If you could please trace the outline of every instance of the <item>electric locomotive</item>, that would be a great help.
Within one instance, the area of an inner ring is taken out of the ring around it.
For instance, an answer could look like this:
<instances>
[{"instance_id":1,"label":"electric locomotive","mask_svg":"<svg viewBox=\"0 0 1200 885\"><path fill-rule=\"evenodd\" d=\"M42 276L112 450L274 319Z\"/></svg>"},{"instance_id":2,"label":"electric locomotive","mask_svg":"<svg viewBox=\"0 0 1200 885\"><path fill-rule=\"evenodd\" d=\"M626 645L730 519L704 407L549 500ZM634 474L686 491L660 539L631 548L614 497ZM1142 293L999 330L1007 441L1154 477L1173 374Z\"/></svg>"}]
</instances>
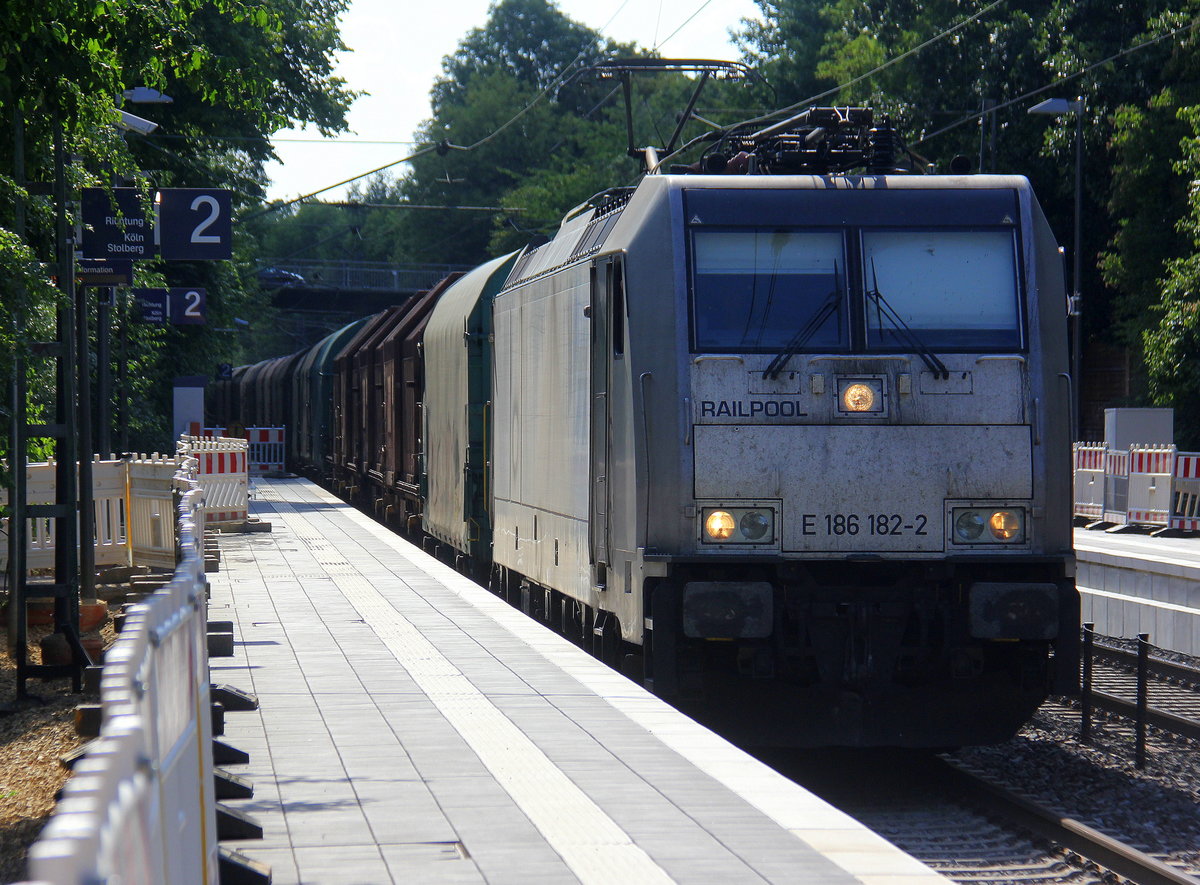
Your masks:
<instances>
[{"instance_id":1,"label":"electric locomotive","mask_svg":"<svg viewBox=\"0 0 1200 885\"><path fill-rule=\"evenodd\" d=\"M347 328L292 363L300 428L357 425L331 453L337 487L529 613L553 625L692 715L744 744L943 747L1004 741L1050 693L1077 692L1079 608L1072 543L1066 300L1058 247L1027 180L1019 176L917 173L891 127L866 109L812 109L773 127L719 132L700 162L667 168L649 148L639 184L599 195L569 214L550 243L496 259L351 332ZM320 387L309 382L329 364L338 377ZM323 469L318 445L308 466Z\"/></svg>"},{"instance_id":2,"label":"electric locomotive","mask_svg":"<svg viewBox=\"0 0 1200 885\"><path fill-rule=\"evenodd\" d=\"M1071 529L1065 298L1059 249L1026 179L1018 176L901 174L893 132L864 109L816 109L768 132L729 137L695 167L651 171L635 187L603 195L568 217L549 244L491 263L452 286L433 312L425 344L427 378L465 377L464 338L487 343L491 395L471 401L464 381L425 391L425 472L430 500L422 524L430 536L489 561L489 584L531 613L597 639L606 657L644 677L655 692L735 739L779 745L946 746L1001 741L1015 732L1050 692L1076 691L1078 616ZM472 408L486 447L480 481L468 488Z\"/></svg>"}]
</instances>

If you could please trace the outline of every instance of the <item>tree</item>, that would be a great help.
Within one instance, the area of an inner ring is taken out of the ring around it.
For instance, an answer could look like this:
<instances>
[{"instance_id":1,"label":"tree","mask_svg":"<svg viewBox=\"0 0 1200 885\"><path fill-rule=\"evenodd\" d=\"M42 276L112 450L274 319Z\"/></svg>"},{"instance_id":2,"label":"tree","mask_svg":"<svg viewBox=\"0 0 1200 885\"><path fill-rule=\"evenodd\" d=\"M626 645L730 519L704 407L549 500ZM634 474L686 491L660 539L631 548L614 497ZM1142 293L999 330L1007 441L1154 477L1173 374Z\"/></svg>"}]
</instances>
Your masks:
<instances>
[{"instance_id":1,"label":"tree","mask_svg":"<svg viewBox=\"0 0 1200 885\"><path fill-rule=\"evenodd\" d=\"M294 120L330 130L344 127L344 114L353 95L332 73L333 53L341 47L335 23L347 0L178 0L169 4L148 0L48 0L37 4L15 4L0 22L0 99L6 131L21 132L20 139L0 139L0 265L7 271L0 282L1 332L13 346L0 352L0 377L7 389L13 366L8 356L45 335L45 317L53 314L56 295L49 286L46 266L55 256L53 208L48 200L31 196L25 182L54 179L54 131L62 131L68 188L126 182L139 184L147 194L157 187L186 185L227 186L235 191L237 207L262 197L263 163L271 154L267 136ZM236 350L216 332L216 324L173 342L169 360L163 350L172 335L132 328L138 340L139 375L158 399L138 406L139 414L166 416L167 378ZM258 287L245 287L245 275L227 264L157 266L143 262L138 267L139 282L201 284L210 290L210 309L216 322L252 307ZM176 103L154 109L163 134L126 140L115 126L120 93L135 85L149 85L172 95ZM33 364L29 389L45 400L54 383ZM164 417L140 427L157 448L163 446ZM23 148L24 168L13 174L17 144ZM0 427L0 445L7 449L7 424ZM241 255L248 246L238 237Z\"/></svg>"}]
</instances>

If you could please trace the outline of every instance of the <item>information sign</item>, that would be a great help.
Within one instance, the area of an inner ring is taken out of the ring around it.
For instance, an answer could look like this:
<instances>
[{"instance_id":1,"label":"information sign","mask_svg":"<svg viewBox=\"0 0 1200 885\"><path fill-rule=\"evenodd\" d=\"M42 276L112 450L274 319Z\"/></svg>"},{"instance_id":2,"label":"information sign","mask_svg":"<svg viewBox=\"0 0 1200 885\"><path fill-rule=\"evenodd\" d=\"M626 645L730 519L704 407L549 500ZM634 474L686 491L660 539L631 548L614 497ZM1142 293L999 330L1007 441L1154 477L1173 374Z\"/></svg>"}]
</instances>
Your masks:
<instances>
[{"instance_id":1,"label":"information sign","mask_svg":"<svg viewBox=\"0 0 1200 885\"><path fill-rule=\"evenodd\" d=\"M85 259L139 259L152 257L155 252L153 224L146 216L140 192L134 188L114 188L111 192L101 188L83 188L81 195L81 213L83 225L82 250Z\"/></svg>"},{"instance_id":2,"label":"information sign","mask_svg":"<svg viewBox=\"0 0 1200 885\"><path fill-rule=\"evenodd\" d=\"M169 302L169 318L172 324L179 325L202 324L206 323L206 290L202 288L188 287L172 288L168 290Z\"/></svg>"},{"instance_id":3,"label":"information sign","mask_svg":"<svg viewBox=\"0 0 1200 885\"><path fill-rule=\"evenodd\" d=\"M132 290L141 310L141 322L151 324L162 325L168 323L175 325L187 325L204 324L206 320L206 289L194 287L175 287L168 289L136 289Z\"/></svg>"},{"instance_id":4,"label":"information sign","mask_svg":"<svg viewBox=\"0 0 1200 885\"><path fill-rule=\"evenodd\" d=\"M132 282L133 266L132 260L124 259L113 259L109 260L97 259L84 259L76 263L76 282L81 285L106 286L127 285Z\"/></svg>"},{"instance_id":5,"label":"information sign","mask_svg":"<svg viewBox=\"0 0 1200 885\"><path fill-rule=\"evenodd\" d=\"M177 188L159 190L159 238L162 257L169 260L218 260L232 258L232 199L230 190Z\"/></svg>"},{"instance_id":6,"label":"information sign","mask_svg":"<svg viewBox=\"0 0 1200 885\"><path fill-rule=\"evenodd\" d=\"M167 290L163 289L133 289L132 293L139 307L141 322L149 324L162 325L167 322L169 309Z\"/></svg>"}]
</instances>

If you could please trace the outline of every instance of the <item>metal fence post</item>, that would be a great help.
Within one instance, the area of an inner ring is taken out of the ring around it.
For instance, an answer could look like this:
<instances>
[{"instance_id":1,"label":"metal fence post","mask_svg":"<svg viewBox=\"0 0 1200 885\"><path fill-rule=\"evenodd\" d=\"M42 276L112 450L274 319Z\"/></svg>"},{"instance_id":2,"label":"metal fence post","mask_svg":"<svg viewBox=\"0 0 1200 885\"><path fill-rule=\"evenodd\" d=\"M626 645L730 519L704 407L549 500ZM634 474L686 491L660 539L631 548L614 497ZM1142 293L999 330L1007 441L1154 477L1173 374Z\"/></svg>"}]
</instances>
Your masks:
<instances>
[{"instance_id":1,"label":"metal fence post","mask_svg":"<svg viewBox=\"0 0 1200 885\"><path fill-rule=\"evenodd\" d=\"M1094 644L1094 623L1083 623L1082 679L1081 696L1081 715L1080 738L1083 743L1090 743L1091 737L1092 697L1091 699Z\"/></svg>"},{"instance_id":2,"label":"metal fence post","mask_svg":"<svg viewBox=\"0 0 1200 885\"><path fill-rule=\"evenodd\" d=\"M1137 662L1136 711L1135 765L1139 770L1144 769L1146 761L1146 715L1148 687L1147 683L1148 675L1149 634L1145 633L1138 633Z\"/></svg>"}]
</instances>

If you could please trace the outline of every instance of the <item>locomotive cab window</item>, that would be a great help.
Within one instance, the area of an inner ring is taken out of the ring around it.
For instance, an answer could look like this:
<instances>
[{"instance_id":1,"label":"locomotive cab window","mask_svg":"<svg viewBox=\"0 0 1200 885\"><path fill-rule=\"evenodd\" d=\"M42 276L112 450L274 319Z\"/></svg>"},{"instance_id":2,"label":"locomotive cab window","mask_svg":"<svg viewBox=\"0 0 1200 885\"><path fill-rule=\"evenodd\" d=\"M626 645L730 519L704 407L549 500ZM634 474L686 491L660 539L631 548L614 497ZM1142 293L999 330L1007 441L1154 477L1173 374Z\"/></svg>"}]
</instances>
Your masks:
<instances>
[{"instance_id":1,"label":"locomotive cab window","mask_svg":"<svg viewBox=\"0 0 1200 885\"><path fill-rule=\"evenodd\" d=\"M1014 234L1008 230L910 230L863 231L861 236L867 347L879 350L908 350L914 338L927 348L950 350L1016 350L1022 347Z\"/></svg>"},{"instance_id":2,"label":"locomotive cab window","mask_svg":"<svg viewBox=\"0 0 1200 885\"><path fill-rule=\"evenodd\" d=\"M846 346L844 239L841 232L750 229L694 231L692 241L694 343L697 349L715 351L775 351L790 344L798 330L808 330L807 347L822 350L839 350Z\"/></svg>"}]
</instances>

